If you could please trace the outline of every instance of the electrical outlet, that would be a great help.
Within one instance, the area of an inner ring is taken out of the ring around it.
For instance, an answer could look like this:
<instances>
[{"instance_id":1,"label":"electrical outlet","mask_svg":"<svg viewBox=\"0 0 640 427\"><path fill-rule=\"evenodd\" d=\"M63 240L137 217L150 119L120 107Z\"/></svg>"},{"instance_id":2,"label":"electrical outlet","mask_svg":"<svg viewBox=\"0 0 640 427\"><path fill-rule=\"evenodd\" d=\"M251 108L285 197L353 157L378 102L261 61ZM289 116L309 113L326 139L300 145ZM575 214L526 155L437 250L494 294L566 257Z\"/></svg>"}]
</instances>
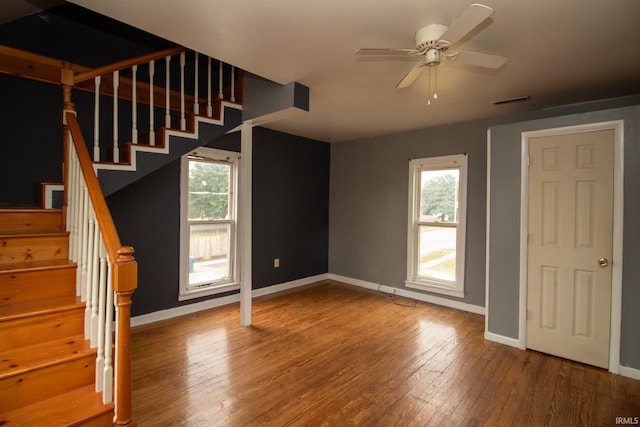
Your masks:
<instances>
[{"instance_id":1,"label":"electrical outlet","mask_svg":"<svg viewBox=\"0 0 640 427\"><path fill-rule=\"evenodd\" d=\"M274 264L274 268L279 268L280 266L280 260L279 258L275 258L273 264Z\"/></svg>"}]
</instances>

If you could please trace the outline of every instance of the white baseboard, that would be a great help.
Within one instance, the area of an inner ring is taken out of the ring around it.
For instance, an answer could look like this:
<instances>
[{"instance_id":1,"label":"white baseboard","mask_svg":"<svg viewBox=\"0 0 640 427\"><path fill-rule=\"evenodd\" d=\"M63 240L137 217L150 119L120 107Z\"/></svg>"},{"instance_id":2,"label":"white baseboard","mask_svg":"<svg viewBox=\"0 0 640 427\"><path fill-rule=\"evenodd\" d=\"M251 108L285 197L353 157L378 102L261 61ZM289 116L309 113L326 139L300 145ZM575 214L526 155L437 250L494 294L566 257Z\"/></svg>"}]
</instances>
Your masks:
<instances>
[{"instance_id":1,"label":"white baseboard","mask_svg":"<svg viewBox=\"0 0 640 427\"><path fill-rule=\"evenodd\" d=\"M500 335L487 331L485 331L484 336L485 339L491 341L506 345L517 348L520 348L520 341L516 338L512 338Z\"/></svg>"},{"instance_id":2,"label":"white baseboard","mask_svg":"<svg viewBox=\"0 0 640 427\"><path fill-rule=\"evenodd\" d=\"M640 369L632 368L631 367L619 366L619 374L623 376L629 377L638 380L640 380Z\"/></svg>"},{"instance_id":3,"label":"white baseboard","mask_svg":"<svg viewBox=\"0 0 640 427\"><path fill-rule=\"evenodd\" d=\"M393 287L360 280L330 273L328 279L334 280L361 287L379 291L421 301L435 304L478 314L485 315L485 308L480 306L465 303L449 299Z\"/></svg>"},{"instance_id":4,"label":"white baseboard","mask_svg":"<svg viewBox=\"0 0 640 427\"><path fill-rule=\"evenodd\" d=\"M131 319L131 327L139 326L190 314L239 302L241 297L238 293L230 296L215 298L200 302L171 308L133 317ZM314 283L328 278L328 273L318 275L257 289L252 291L252 297L257 297L275 293Z\"/></svg>"}]
</instances>

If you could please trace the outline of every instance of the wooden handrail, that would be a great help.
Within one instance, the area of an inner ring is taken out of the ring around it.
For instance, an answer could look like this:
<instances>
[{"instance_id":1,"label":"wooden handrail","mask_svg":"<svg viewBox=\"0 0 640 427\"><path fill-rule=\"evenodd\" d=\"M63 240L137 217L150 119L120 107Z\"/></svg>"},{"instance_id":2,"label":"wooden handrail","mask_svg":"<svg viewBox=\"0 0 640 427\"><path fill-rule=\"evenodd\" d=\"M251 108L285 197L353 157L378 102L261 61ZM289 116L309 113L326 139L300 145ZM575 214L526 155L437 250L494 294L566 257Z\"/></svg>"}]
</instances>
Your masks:
<instances>
[{"instance_id":1,"label":"wooden handrail","mask_svg":"<svg viewBox=\"0 0 640 427\"><path fill-rule=\"evenodd\" d=\"M24 51L6 46L0 45L0 73L29 79L37 81L56 85L60 85L60 71L63 67L64 61ZM90 68L75 64L70 65L74 72L82 73L91 70Z\"/></svg>"},{"instance_id":2,"label":"wooden handrail","mask_svg":"<svg viewBox=\"0 0 640 427\"><path fill-rule=\"evenodd\" d=\"M80 83L105 74L114 73L112 72L130 68L134 65L138 65L145 64L151 61L160 59L186 51L186 48L182 47L175 47L152 53L143 55L104 66L96 68L76 74L75 79L76 83Z\"/></svg>"}]
</instances>

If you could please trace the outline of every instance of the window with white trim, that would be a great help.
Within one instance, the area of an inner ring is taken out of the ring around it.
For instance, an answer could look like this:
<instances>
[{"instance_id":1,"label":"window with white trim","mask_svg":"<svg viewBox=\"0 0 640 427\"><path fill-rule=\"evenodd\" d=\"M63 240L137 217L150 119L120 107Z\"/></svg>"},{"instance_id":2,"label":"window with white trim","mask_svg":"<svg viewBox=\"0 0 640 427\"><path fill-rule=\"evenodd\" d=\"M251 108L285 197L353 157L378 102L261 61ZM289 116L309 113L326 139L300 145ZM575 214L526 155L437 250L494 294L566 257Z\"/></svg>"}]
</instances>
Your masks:
<instances>
[{"instance_id":1,"label":"window with white trim","mask_svg":"<svg viewBox=\"0 0 640 427\"><path fill-rule=\"evenodd\" d=\"M408 246L407 287L409 287L464 298L464 273L467 175L467 154L454 155L410 160L409 193Z\"/></svg>"},{"instance_id":2,"label":"window with white trim","mask_svg":"<svg viewBox=\"0 0 640 427\"><path fill-rule=\"evenodd\" d=\"M204 296L239 289L239 269L237 251L237 166L238 154L201 147L181 157L181 225L180 300Z\"/></svg>"}]
</instances>

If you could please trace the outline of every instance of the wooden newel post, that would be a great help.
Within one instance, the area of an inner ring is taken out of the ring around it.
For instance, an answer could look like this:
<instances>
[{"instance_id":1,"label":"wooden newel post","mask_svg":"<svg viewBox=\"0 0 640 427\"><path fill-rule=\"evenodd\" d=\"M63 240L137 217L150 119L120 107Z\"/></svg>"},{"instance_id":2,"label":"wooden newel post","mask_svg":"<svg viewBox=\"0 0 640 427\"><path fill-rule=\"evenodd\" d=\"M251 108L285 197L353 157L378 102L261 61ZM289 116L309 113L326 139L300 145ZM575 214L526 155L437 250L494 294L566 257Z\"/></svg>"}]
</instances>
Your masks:
<instances>
[{"instance_id":1,"label":"wooden newel post","mask_svg":"<svg viewBox=\"0 0 640 427\"><path fill-rule=\"evenodd\" d=\"M75 84L75 76L70 63L62 62L61 76L61 81L60 81L63 91L63 112L62 116L63 130L63 154L62 175L62 179L64 186L63 206L62 207L63 213L62 217L66 228L68 203L67 192L68 162L70 135L69 128L66 117L66 113L70 112L75 115L76 114L75 107L71 99L71 95L72 89Z\"/></svg>"},{"instance_id":2,"label":"wooden newel post","mask_svg":"<svg viewBox=\"0 0 640 427\"><path fill-rule=\"evenodd\" d=\"M114 426L137 426L133 419L131 385L132 381L131 368L131 341L130 324L132 295L137 285L137 264L133 256L134 248L127 246L122 246L117 251L118 256L114 265L113 280L116 299L117 322L116 329L117 339L115 359L116 373L117 377L115 383L115 413Z\"/></svg>"}]
</instances>

